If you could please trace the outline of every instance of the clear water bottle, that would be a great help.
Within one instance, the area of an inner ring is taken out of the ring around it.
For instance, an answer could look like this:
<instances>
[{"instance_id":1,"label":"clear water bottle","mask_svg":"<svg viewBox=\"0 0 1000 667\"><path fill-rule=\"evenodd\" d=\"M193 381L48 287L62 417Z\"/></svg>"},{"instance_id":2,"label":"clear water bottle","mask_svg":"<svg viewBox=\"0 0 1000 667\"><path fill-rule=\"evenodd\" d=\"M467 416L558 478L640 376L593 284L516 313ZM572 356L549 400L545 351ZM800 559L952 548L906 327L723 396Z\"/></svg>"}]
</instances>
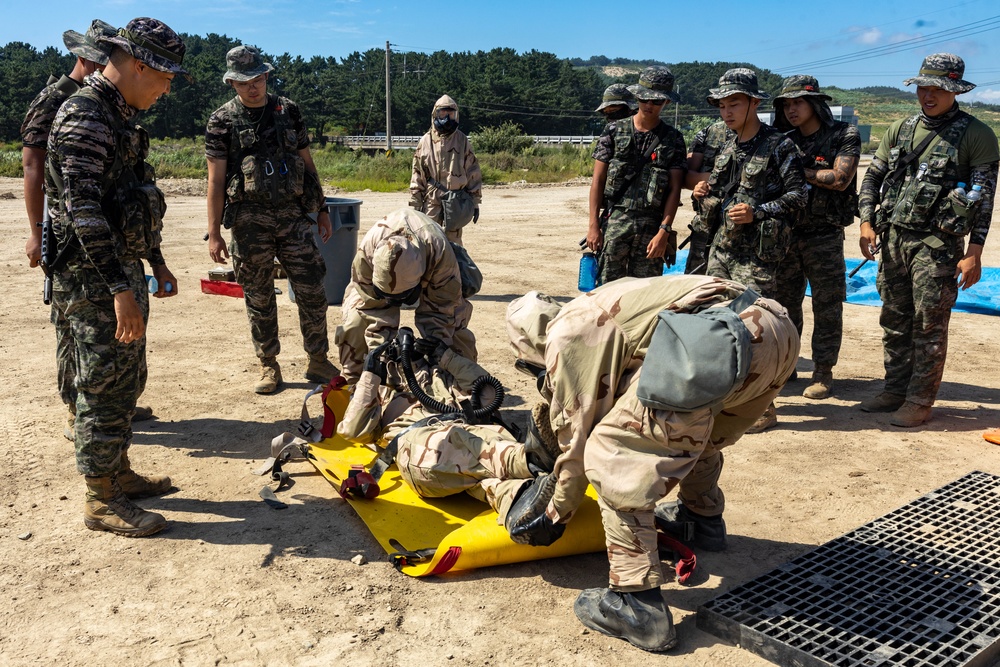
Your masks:
<instances>
[{"instance_id":1,"label":"clear water bottle","mask_svg":"<svg viewBox=\"0 0 1000 667\"><path fill-rule=\"evenodd\" d=\"M928 163L924 162L919 165L919 168L916 175L916 180L921 180L925 176L927 171L929 167Z\"/></svg>"},{"instance_id":2,"label":"clear water bottle","mask_svg":"<svg viewBox=\"0 0 1000 667\"><path fill-rule=\"evenodd\" d=\"M967 197L967 201L970 206L981 199L982 193L982 186L978 184L972 186L972 190L968 192Z\"/></svg>"},{"instance_id":3,"label":"clear water bottle","mask_svg":"<svg viewBox=\"0 0 1000 667\"><path fill-rule=\"evenodd\" d=\"M956 188L951 192L962 201L967 197L966 187L966 183L962 182L958 182Z\"/></svg>"},{"instance_id":4,"label":"clear water bottle","mask_svg":"<svg viewBox=\"0 0 1000 667\"><path fill-rule=\"evenodd\" d=\"M587 247L583 252L580 260L578 282L578 289L583 292L588 292L596 288L598 265L597 259L595 253Z\"/></svg>"},{"instance_id":5,"label":"clear water bottle","mask_svg":"<svg viewBox=\"0 0 1000 667\"><path fill-rule=\"evenodd\" d=\"M157 279L153 276L149 275L145 275L145 279L147 283L148 292L152 294L156 293L159 289L159 285ZM171 292L173 288L172 284L168 281L165 285L165 292Z\"/></svg>"}]
</instances>

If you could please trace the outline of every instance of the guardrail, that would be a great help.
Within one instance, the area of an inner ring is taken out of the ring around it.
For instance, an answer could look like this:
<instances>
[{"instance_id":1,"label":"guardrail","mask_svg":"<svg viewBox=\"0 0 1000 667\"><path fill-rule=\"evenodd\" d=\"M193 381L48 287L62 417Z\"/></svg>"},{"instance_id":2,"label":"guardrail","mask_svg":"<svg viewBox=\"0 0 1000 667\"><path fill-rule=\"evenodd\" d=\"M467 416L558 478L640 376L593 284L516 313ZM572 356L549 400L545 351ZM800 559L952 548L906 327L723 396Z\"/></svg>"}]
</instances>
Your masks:
<instances>
[{"instance_id":1,"label":"guardrail","mask_svg":"<svg viewBox=\"0 0 1000 667\"><path fill-rule=\"evenodd\" d=\"M328 137L328 142L353 148L383 148L386 144L386 136L360 135ZM578 136L568 135L538 135L532 137L536 144L549 145L571 144L578 145L590 145L598 138L594 135ZM392 144L394 148L415 148L421 136L392 136ZM473 136L473 145L476 143Z\"/></svg>"}]
</instances>

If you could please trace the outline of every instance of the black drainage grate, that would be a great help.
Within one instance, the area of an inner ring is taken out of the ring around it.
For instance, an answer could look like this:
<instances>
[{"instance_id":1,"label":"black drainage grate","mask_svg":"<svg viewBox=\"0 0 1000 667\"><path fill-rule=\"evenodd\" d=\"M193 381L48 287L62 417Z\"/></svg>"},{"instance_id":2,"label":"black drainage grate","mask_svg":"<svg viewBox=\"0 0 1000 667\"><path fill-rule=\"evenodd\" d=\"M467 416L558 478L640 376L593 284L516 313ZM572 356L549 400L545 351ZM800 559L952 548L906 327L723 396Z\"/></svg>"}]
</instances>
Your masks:
<instances>
[{"instance_id":1,"label":"black drainage grate","mask_svg":"<svg viewBox=\"0 0 1000 667\"><path fill-rule=\"evenodd\" d=\"M947 667L991 665L1000 653L1000 477L975 471L702 605L698 611L697 626L779 665L855 667Z\"/></svg>"}]
</instances>

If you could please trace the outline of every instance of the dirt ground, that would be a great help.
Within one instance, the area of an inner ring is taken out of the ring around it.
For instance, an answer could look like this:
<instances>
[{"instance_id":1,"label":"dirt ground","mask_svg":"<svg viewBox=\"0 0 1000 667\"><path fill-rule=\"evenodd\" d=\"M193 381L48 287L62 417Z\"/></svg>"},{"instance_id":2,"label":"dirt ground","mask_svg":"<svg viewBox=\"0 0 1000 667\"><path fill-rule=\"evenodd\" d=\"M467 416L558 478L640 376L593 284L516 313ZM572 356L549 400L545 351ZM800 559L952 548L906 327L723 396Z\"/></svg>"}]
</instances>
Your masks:
<instances>
[{"instance_id":1,"label":"dirt ground","mask_svg":"<svg viewBox=\"0 0 1000 667\"><path fill-rule=\"evenodd\" d=\"M1000 426L1000 349L995 318L956 312L951 321L952 347L933 421L918 431L890 427L886 416L860 413L856 404L881 389L882 359L877 308L846 305L844 342L833 399L815 402L800 397L806 380L789 383L778 401L780 426L764 434L747 436L728 451L723 481L731 548L722 554L701 554L695 586L663 588L680 634L680 646L666 656L647 655L621 641L583 630L571 608L580 589L606 585L607 561L602 553L416 580L397 573L351 508L304 461L292 465L294 488L279 494L291 507L274 512L257 497L263 481L250 472L262 462L272 436L294 427L307 383L300 378L306 363L293 304L279 295L285 388L271 397L251 393L256 367L242 300L201 294L198 281L212 266L202 235L206 229L203 185L196 181L164 182L169 201L163 251L180 284L177 298L153 301L148 338L149 383L141 402L153 406L158 419L137 425L132 456L137 469L171 474L178 492L140 503L167 516L170 528L152 538L130 539L89 531L82 524L83 483L75 468L72 446L62 436L65 412L55 392L54 335L41 297L41 272L28 269L23 252L26 225L20 181L2 178L0 189L0 428L6 453L0 512L0 665L60 664L211 665L605 665L636 661L651 665L765 665L769 663L694 627L697 605L972 470L1000 473L1000 449L981 439L984 429ZM471 325L480 340L480 361L509 387L515 419L523 420L535 397L533 386L513 370L502 321L507 302L533 288L566 298L576 296L577 240L585 234L587 187L496 187L485 192L482 220L466 232L467 246L486 276ZM340 193L362 199L362 233L380 216L406 203L407 194ZM797 370L807 378L812 367L807 335ZM999 242L986 251L986 265L1000 266ZM854 226L845 243L849 256L859 256ZM340 320L339 308L330 308L330 332ZM359 567L350 560L360 553L370 562ZM683 208L678 227L683 229L691 210Z\"/></svg>"}]
</instances>

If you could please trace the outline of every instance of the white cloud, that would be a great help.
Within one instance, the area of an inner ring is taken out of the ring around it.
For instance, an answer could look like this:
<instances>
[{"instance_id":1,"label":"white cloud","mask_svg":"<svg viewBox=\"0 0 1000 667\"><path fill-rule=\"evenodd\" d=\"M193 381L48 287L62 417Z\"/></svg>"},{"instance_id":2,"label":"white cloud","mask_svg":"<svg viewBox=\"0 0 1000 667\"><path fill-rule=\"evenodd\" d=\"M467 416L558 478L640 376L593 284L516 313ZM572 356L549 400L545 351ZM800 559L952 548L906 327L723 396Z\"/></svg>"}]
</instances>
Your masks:
<instances>
[{"instance_id":1,"label":"white cloud","mask_svg":"<svg viewBox=\"0 0 1000 667\"><path fill-rule=\"evenodd\" d=\"M1000 89L990 88L984 89L975 89L968 95L972 100L992 104L1000 104Z\"/></svg>"},{"instance_id":2,"label":"white cloud","mask_svg":"<svg viewBox=\"0 0 1000 667\"><path fill-rule=\"evenodd\" d=\"M873 45L879 43L883 33L877 26L864 30L854 38L854 41L860 44L869 45Z\"/></svg>"}]
</instances>

